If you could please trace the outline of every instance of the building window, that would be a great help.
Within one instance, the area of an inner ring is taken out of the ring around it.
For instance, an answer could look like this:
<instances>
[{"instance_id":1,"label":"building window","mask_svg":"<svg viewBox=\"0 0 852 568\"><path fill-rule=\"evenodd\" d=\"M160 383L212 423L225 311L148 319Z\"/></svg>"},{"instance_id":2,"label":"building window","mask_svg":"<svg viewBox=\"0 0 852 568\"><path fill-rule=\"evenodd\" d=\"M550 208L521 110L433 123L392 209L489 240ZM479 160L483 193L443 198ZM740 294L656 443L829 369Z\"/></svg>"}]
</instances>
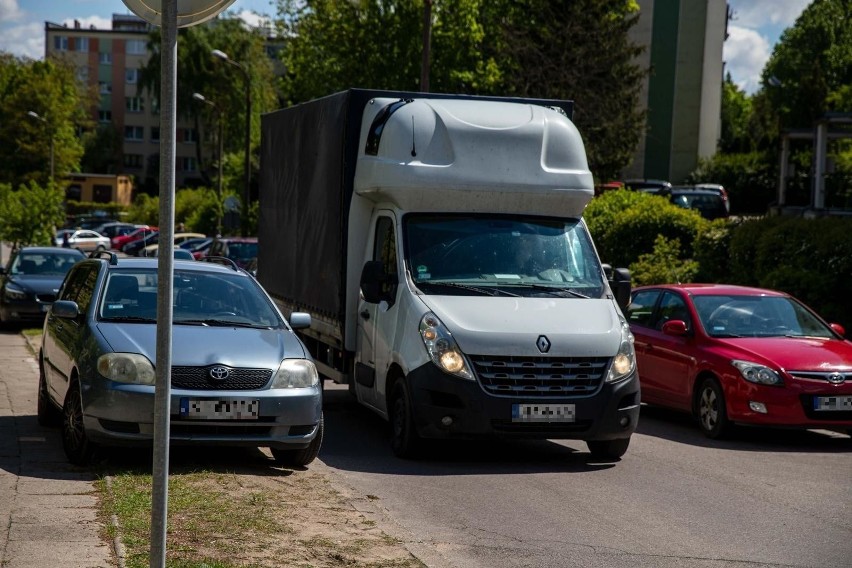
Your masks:
<instances>
[{"instance_id":1,"label":"building window","mask_svg":"<svg viewBox=\"0 0 852 568\"><path fill-rule=\"evenodd\" d=\"M66 190L66 199L68 200L81 201L82 187L78 184L71 184Z\"/></svg>"},{"instance_id":2,"label":"building window","mask_svg":"<svg viewBox=\"0 0 852 568\"><path fill-rule=\"evenodd\" d=\"M102 203L108 203L112 201L113 191L113 187L109 185L95 184L93 187L93 202Z\"/></svg>"},{"instance_id":3,"label":"building window","mask_svg":"<svg viewBox=\"0 0 852 568\"><path fill-rule=\"evenodd\" d=\"M138 78L139 74L138 69L125 69L125 79L127 84L135 84L138 82Z\"/></svg>"},{"instance_id":4,"label":"building window","mask_svg":"<svg viewBox=\"0 0 852 568\"><path fill-rule=\"evenodd\" d=\"M196 143L198 137L196 129L182 129L183 137L182 141L186 143Z\"/></svg>"},{"instance_id":5,"label":"building window","mask_svg":"<svg viewBox=\"0 0 852 568\"><path fill-rule=\"evenodd\" d=\"M197 171L197 165L195 157L182 157L181 160L182 164L181 170L185 172L193 172Z\"/></svg>"},{"instance_id":6,"label":"building window","mask_svg":"<svg viewBox=\"0 0 852 568\"><path fill-rule=\"evenodd\" d=\"M112 120L112 114L110 110L99 110L98 113L98 121L101 122L111 122Z\"/></svg>"},{"instance_id":7,"label":"building window","mask_svg":"<svg viewBox=\"0 0 852 568\"><path fill-rule=\"evenodd\" d=\"M130 141L144 141L144 128L141 126L125 126L125 134L124 139Z\"/></svg>"},{"instance_id":8,"label":"building window","mask_svg":"<svg viewBox=\"0 0 852 568\"><path fill-rule=\"evenodd\" d=\"M126 110L129 112L141 112L144 110L144 106L142 97L125 97L126 105Z\"/></svg>"},{"instance_id":9,"label":"building window","mask_svg":"<svg viewBox=\"0 0 852 568\"><path fill-rule=\"evenodd\" d=\"M112 53L110 52L99 52L99 63L102 64L108 65L112 64Z\"/></svg>"},{"instance_id":10,"label":"building window","mask_svg":"<svg viewBox=\"0 0 852 568\"><path fill-rule=\"evenodd\" d=\"M159 103L158 98L154 97L152 97L150 101L151 107L151 113L155 115L158 115L160 111L160 107Z\"/></svg>"},{"instance_id":11,"label":"building window","mask_svg":"<svg viewBox=\"0 0 852 568\"><path fill-rule=\"evenodd\" d=\"M126 45L126 53L129 54L140 55L144 55L147 53L146 42L142 40L127 40Z\"/></svg>"},{"instance_id":12,"label":"building window","mask_svg":"<svg viewBox=\"0 0 852 568\"><path fill-rule=\"evenodd\" d=\"M89 77L89 66L85 66L77 68L77 79L81 82L88 83Z\"/></svg>"},{"instance_id":13,"label":"building window","mask_svg":"<svg viewBox=\"0 0 852 568\"><path fill-rule=\"evenodd\" d=\"M135 154L124 154L123 159L124 166L130 168L141 168L143 165L143 156Z\"/></svg>"},{"instance_id":14,"label":"building window","mask_svg":"<svg viewBox=\"0 0 852 568\"><path fill-rule=\"evenodd\" d=\"M68 51L68 36L54 36L54 46L55 50L60 51Z\"/></svg>"},{"instance_id":15,"label":"building window","mask_svg":"<svg viewBox=\"0 0 852 568\"><path fill-rule=\"evenodd\" d=\"M99 90L100 94L111 94L112 91L111 84L112 83L100 81L102 82L99 82Z\"/></svg>"},{"instance_id":16,"label":"building window","mask_svg":"<svg viewBox=\"0 0 852 568\"><path fill-rule=\"evenodd\" d=\"M159 142L160 140L160 128L158 127L152 127L151 130L151 141L154 142Z\"/></svg>"},{"instance_id":17,"label":"building window","mask_svg":"<svg viewBox=\"0 0 852 568\"><path fill-rule=\"evenodd\" d=\"M75 44L76 51L81 52L89 52L89 37L79 37L75 39L76 46Z\"/></svg>"}]
</instances>

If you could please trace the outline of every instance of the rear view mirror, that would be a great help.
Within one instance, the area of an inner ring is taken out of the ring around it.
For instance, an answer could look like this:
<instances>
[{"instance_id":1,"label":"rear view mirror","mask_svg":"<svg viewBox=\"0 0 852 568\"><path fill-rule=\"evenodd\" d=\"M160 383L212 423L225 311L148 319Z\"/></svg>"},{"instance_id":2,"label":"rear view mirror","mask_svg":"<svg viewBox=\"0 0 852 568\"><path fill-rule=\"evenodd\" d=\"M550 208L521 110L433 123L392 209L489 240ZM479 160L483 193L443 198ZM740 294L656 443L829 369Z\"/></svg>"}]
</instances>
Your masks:
<instances>
[{"instance_id":1,"label":"rear view mirror","mask_svg":"<svg viewBox=\"0 0 852 568\"><path fill-rule=\"evenodd\" d=\"M685 336L688 332L687 327L685 322L681 320L671 320L664 323L661 330L664 334L674 336Z\"/></svg>"},{"instance_id":2,"label":"rear view mirror","mask_svg":"<svg viewBox=\"0 0 852 568\"><path fill-rule=\"evenodd\" d=\"M289 320L290 326L294 329L305 329L310 327L312 322L310 313L300 312L291 312Z\"/></svg>"},{"instance_id":3,"label":"rear view mirror","mask_svg":"<svg viewBox=\"0 0 852 568\"><path fill-rule=\"evenodd\" d=\"M67 319L73 319L77 318L79 314L79 310L78 306L75 302L67 300L61 300L53 303L51 310L54 316Z\"/></svg>"},{"instance_id":4,"label":"rear view mirror","mask_svg":"<svg viewBox=\"0 0 852 568\"><path fill-rule=\"evenodd\" d=\"M831 323L830 326L832 329L842 337L845 337L846 334L845 329L842 325L835 323Z\"/></svg>"},{"instance_id":5,"label":"rear view mirror","mask_svg":"<svg viewBox=\"0 0 852 568\"><path fill-rule=\"evenodd\" d=\"M382 261L367 261L363 267L360 282L360 286L365 302L377 304L383 299L381 291L382 283L385 277L385 273Z\"/></svg>"},{"instance_id":6,"label":"rear view mirror","mask_svg":"<svg viewBox=\"0 0 852 568\"><path fill-rule=\"evenodd\" d=\"M613 270L612 277L610 281L610 286L615 297L617 303L623 312L625 313L630 302L631 290L631 278L629 270L625 268L617 268Z\"/></svg>"}]
</instances>

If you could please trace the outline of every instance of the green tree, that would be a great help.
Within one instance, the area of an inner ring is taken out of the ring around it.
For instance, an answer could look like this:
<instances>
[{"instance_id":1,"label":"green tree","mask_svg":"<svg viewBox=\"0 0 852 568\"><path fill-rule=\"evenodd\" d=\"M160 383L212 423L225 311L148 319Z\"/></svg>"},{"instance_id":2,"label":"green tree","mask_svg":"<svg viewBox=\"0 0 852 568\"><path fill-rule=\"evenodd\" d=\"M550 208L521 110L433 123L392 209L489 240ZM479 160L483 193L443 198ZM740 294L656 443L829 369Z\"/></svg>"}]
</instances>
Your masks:
<instances>
[{"instance_id":1,"label":"green tree","mask_svg":"<svg viewBox=\"0 0 852 568\"><path fill-rule=\"evenodd\" d=\"M26 245L51 245L55 229L63 225L65 220L65 214L63 204L64 192L51 182L42 186L31 180L27 185L23 185L15 191L9 184L0 184L0 241L12 243L13 248Z\"/></svg>"},{"instance_id":2,"label":"green tree","mask_svg":"<svg viewBox=\"0 0 852 568\"><path fill-rule=\"evenodd\" d=\"M78 170L83 147L77 134L77 128L89 124L86 112L91 103L88 92L77 83L73 66L59 59L39 61L19 58L6 54L0 54L0 128L0 182L10 183L14 187L32 180L45 184L49 180L52 147L55 178L60 179L65 173ZM38 117L30 116L30 112L35 113Z\"/></svg>"},{"instance_id":3,"label":"green tree","mask_svg":"<svg viewBox=\"0 0 852 568\"><path fill-rule=\"evenodd\" d=\"M718 150L725 153L748 152L754 150L754 143L751 133L750 123L751 113L751 100L748 95L733 82L729 72L725 78L722 87L721 116L721 134L718 146Z\"/></svg>"},{"instance_id":4,"label":"green tree","mask_svg":"<svg viewBox=\"0 0 852 568\"><path fill-rule=\"evenodd\" d=\"M110 123L100 124L94 131L87 132L83 137L84 151L81 161L81 170L90 173L100 173L104 174L120 172L123 165L122 159L123 149L123 135L114 124Z\"/></svg>"}]
</instances>

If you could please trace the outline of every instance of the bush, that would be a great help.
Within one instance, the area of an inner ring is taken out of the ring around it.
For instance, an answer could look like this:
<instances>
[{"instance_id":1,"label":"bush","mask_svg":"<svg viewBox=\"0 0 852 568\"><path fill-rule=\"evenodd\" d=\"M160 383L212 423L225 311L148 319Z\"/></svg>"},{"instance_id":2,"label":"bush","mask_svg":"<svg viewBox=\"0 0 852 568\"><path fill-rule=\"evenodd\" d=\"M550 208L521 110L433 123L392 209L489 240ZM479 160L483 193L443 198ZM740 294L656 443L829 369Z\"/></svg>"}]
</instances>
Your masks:
<instances>
[{"instance_id":1,"label":"bush","mask_svg":"<svg viewBox=\"0 0 852 568\"><path fill-rule=\"evenodd\" d=\"M653 253L639 255L639 260L630 265L631 278L634 285L641 285L692 282L698 272L698 263L693 260L682 260L681 255L681 242L676 239L669 240L659 234L655 240Z\"/></svg>"},{"instance_id":2,"label":"bush","mask_svg":"<svg viewBox=\"0 0 852 568\"><path fill-rule=\"evenodd\" d=\"M731 205L731 214L765 214L770 203L776 200L777 173L774 165L777 159L758 152L740 154L716 154L710 159L701 161L697 169L685 178L685 183L690 184L704 182L721 184L727 189Z\"/></svg>"},{"instance_id":3,"label":"bush","mask_svg":"<svg viewBox=\"0 0 852 568\"><path fill-rule=\"evenodd\" d=\"M737 225L729 219L717 219L701 227L693 244L694 258L698 265L695 282L729 282L731 277L730 262L730 245L733 232Z\"/></svg>"}]
</instances>

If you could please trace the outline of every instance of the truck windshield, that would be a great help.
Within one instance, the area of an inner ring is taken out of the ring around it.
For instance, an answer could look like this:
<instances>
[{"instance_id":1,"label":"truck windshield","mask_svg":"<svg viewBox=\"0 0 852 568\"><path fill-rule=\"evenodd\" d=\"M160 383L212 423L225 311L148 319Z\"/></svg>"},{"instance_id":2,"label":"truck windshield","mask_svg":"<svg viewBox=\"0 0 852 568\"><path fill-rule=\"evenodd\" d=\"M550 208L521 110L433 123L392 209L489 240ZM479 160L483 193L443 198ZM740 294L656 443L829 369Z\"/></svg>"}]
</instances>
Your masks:
<instances>
[{"instance_id":1,"label":"truck windshield","mask_svg":"<svg viewBox=\"0 0 852 568\"><path fill-rule=\"evenodd\" d=\"M414 283L424 294L459 295L488 295L584 297L600 298L605 290L601 268L584 224L578 219L559 219L523 216L483 215L409 214L404 218L405 264Z\"/></svg>"}]
</instances>

